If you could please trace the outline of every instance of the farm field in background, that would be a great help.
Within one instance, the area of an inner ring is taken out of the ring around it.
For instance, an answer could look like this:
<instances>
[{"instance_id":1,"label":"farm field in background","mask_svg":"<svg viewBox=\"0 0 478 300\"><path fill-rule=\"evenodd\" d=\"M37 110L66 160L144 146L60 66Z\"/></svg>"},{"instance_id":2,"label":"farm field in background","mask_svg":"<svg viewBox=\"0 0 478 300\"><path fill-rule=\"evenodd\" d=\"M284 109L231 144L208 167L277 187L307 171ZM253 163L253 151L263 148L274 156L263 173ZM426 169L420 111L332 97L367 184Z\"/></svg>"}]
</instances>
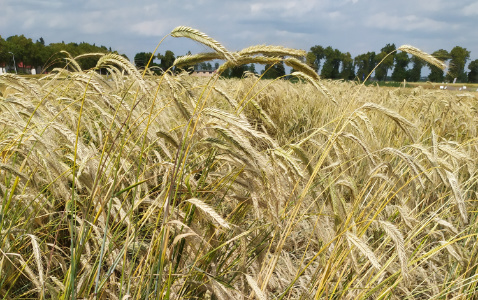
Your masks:
<instances>
[{"instance_id":1,"label":"farm field in background","mask_svg":"<svg viewBox=\"0 0 478 300\"><path fill-rule=\"evenodd\" d=\"M0 297L7 299L335 299L437 299L478 297L476 271L478 260L477 236L478 96L476 92L446 91L419 86L410 88L366 86L352 82L322 80L296 58L303 54L299 51L280 47L256 46L232 53L207 35L183 26L173 30L172 36L192 38L214 49L213 53L177 59L177 64L221 57L226 61L222 68L241 63L271 63L283 61L293 67L298 81L264 80L251 73L242 79L196 78L186 73L150 75L147 70L141 73L120 55L100 54L97 67L109 72L108 80L94 70L81 70L72 56L68 70L60 69L40 78L25 78L10 74L0 76L0 245Z\"/></svg>"}]
</instances>

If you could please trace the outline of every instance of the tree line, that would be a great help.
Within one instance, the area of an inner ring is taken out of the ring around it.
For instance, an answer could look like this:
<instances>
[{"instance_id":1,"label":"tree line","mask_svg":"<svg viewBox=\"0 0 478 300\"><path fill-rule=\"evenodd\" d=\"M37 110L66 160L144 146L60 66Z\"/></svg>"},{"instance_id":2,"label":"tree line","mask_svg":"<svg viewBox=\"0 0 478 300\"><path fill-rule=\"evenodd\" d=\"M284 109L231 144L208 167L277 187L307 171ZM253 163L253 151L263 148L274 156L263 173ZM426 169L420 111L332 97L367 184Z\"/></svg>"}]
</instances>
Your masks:
<instances>
[{"instance_id":1,"label":"tree line","mask_svg":"<svg viewBox=\"0 0 478 300\"><path fill-rule=\"evenodd\" d=\"M380 81L385 81L389 80L396 81L420 81L422 69L426 66L430 68L430 73L427 79L433 82L441 82L445 81L452 82L456 78L458 82L467 83L478 83L478 59L471 61L468 66L469 72L465 70L466 64L470 57L470 52L465 48L456 45L451 51L440 49L432 53L431 55L449 64L448 72L446 74L439 68L425 62L421 59L404 52L397 52L396 44L386 44L379 53L371 52L360 54L352 59L350 53L341 53L338 49L334 49L330 46L325 48L319 45L313 46L307 54L306 60L307 64L316 70L324 78L350 80L356 78L363 81L375 68L374 75L374 79Z\"/></svg>"},{"instance_id":2,"label":"tree line","mask_svg":"<svg viewBox=\"0 0 478 300\"><path fill-rule=\"evenodd\" d=\"M56 67L64 67L67 63L66 58L67 54L60 51L65 51L74 57L82 54L93 53L100 53L117 52L105 46L98 46L84 42L78 43L66 43L62 41L61 43L51 43L47 45L42 37L34 42L31 38L28 38L23 35L16 35L3 39L0 35L0 67L13 66L13 61L15 61L16 67L19 73L29 73L33 68L45 73ZM95 67L99 57L85 57L78 60L79 65L83 69L89 69ZM13 72L14 68L8 70Z\"/></svg>"},{"instance_id":3,"label":"tree line","mask_svg":"<svg viewBox=\"0 0 478 300\"><path fill-rule=\"evenodd\" d=\"M385 45L379 52L367 52L354 57L348 52L344 53L330 46L324 47L318 45L311 47L305 58L305 62L325 79L364 80L373 72L373 79L379 81L395 81L400 82L404 80L413 82L420 81L423 67L427 67L431 70L426 80L434 82L451 82L455 80L462 83L478 83L478 59L469 62L468 71L464 69L470 57L470 51L457 45L450 51L439 49L431 54L435 57L449 64L447 73L435 66L427 63L419 58L397 50L394 43ZM158 67L159 72L173 67L175 56L172 51L168 50L163 54L154 55L150 67ZM283 62L272 65L266 65L261 73L263 78L270 79L281 77L287 75ZM245 72L258 73L254 64L234 67L227 70L221 75L225 77L243 77ZM137 67L142 68L148 63L153 53L140 52L135 55L134 62ZM184 69L192 68L196 70L216 70L220 63L215 63L214 68L210 62L203 62L194 66L184 67ZM155 63L156 58L161 63Z\"/></svg>"},{"instance_id":4,"label":"tree line","mask_svg":"<svg viewBox=\"0 0 478 300\"><path fill-rule=\"evenodd\" d=\"M426 65L430 70L427 80L434 82L452 81L456 78L458 82L478 83L478 59L471 61L466 71L465 67L470 57L470 51L457 45L449 51L442 49L436 51L431 54L442 61L448 62L449 68L446 74L440 69L404 52L398 51L394 43L385 45L379 52L367 52L354 57L348 52L344 53L330 46L326 47L318 45L312 46L303 60L325 79L364 80L374 70L373 79L380 81L417 81L421 79L422 70ZM55 67L64 67L66 63L64 51L68 52L73 57L88 53L100 53L117 52L105 46L98 46L84 42L78 43L51 43L46 45L42 37L35 41L22 35L13 35L4 40L0 35L0 67L12 66L14 59L20 72L27 72L29 68L39 68L43 71L48 71ZM137 53L134 58L134 64L139 68L144 68L152 56L150 66L154 72L160 73L173 67L175 55L171 50L166 50L164 54L160 53L154 56L150 53L144 52ZM279 63L273 65L266 65L262 73L264 78L277 78L285 75L286 71L283 64ZM232 68L223 73L223 77L242 77L245 72L258 73L255 65L245 65ZM205 70L214 70L218 68L219 63L204 62L197 65L184 67L184 69ZM96 64L98 57L86 57L79 60L79 64L84 69L93 68Z\"/></svg>"}]
</instances>

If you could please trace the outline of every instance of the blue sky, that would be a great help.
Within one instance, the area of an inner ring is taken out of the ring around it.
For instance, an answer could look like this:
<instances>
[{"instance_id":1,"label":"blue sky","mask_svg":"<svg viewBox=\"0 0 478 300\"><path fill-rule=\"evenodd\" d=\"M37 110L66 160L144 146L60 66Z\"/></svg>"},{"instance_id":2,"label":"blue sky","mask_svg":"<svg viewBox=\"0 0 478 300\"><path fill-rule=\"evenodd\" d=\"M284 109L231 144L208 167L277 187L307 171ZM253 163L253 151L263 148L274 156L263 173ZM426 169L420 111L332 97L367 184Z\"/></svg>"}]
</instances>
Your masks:
<instances>
[{"instance_id":1,"label":"blue sky","mask_svg":"<svg viewBox=\"0 0 478 300\"><path fill-rule=\"evenodd\" d=\"M115 0L0 0L0 35L4 38L17 34L22 34L35 40L43 37L46 43L65 42L87 42L110 47L133 58L135 53L153 51L159 41L175 27L181 25L190 26L203 32L219 41L230 50L238 50L252 45L263 44L279 45L307 50L314 45L331 46L343 52L350 52L353 56L370 51L378 52L386 43L395 43L397 47L404 44L410 44L430 53L441 48L449 51L456 45L467 48L471 53L470 61L478 58L478 1L466 0L453 1L449 0L305 0L301 1L285 0L233 0L229 1L209 0L141 0L137 1ZM209 50L191 40L168 37L159 48L160 53L170 49L177 55L182 55L189 51L196 53Z\"/></svg>"}]
</instances>

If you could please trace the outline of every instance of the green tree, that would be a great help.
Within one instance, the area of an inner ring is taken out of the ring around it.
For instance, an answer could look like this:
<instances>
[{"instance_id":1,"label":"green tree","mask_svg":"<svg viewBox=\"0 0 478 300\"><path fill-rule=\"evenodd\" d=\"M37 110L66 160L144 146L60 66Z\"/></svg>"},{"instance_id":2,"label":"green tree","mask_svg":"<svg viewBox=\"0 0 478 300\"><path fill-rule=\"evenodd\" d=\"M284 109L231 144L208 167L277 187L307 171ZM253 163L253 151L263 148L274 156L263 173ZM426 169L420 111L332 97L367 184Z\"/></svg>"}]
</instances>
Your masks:
<instances>
[{"instance_id":1,"label":"green tree","mask_svg":"<svg viewBox=\"0 0 478 300\"><path fill-rule=\"evenodd\" d=\"M242 78L245 71L247 71L249 67L246 65L241 65L237 66L227 69L222 75L227 78Z\"/></svg>"},{"instance_id":2,"label":"green tree","mask_svg":"<svg viewBox=\"0 0 478 300\"><path fill-rule=\"evenodd\" d=\"M396 54L394 58L395 64L391 77L393 81L395 81L399 82L404 80L407 79L407 68L410 62L410 58L406 52L401 52Z\"/></svg>"},{"instance_id":3,"label":"green tree","mask_svg":"<svg viewBox=\"0 0 478 300\"><path fill-rule=\"evenodd\" d=\"M306 57L306 64L312 68L317 72L318 71L316 63L316 57L314 53L310 51L308 51Z\"/></svg>"},{"instance_id":4,"label":"green tree","mask_svg":"<svg viewBox=\"0 0 478 300\"><path fill-rule=\"evenodd\" d=\"M469 65L468 64L468 68L470 71L468 74L468 82L471 83L478 83L478 59L471 61Z\"/></svg>"},{"instance_id":5,"label":"green tree","mask_svg":"<svg viewBox=\"0 0 478 300\"><path fill-rule=\"evenodd\" d=\"M141 53L137 53L134 58L134 64L135 64L137 68L145 68L149 61L152 55L152 53L148 52L139 52ZM154 62L154 57L153 60Z\"/></svg>"},{"instance_id":6,"label":"green tree","mask_svg":"<svg viewBox=\"0 0 478 300\"><path fill-rule=\"evenodd\" d=\"M39 41L38 39L34 44L32 50L32 62L34 67L41 67L43 68L46 64L51 54L49 50L45 45L45 44L42 37Z\"/></svg>"},{"instance_id":7,"label":"green tree","mask_svg":"<svg viewBox=\"0 0 478 300\"><path fill-rule=\"evenodd\" d=\"M19 35L15 35L7 38L6 43L7 52L11 52L15 56L15 60L17 67L21 65L23 67L19 68L19 72L25 72L25 66L29 65L31 66L33 62L32 57L33 43L31 38L27 38L23 35L17 36Z\"/></svg>"},{"instance_id":8,"label":"green tree","mask_svg":"<svg viewBox=\"0 0 478 300\"><path fill-rule=\"evenodd\" d=\"M383 65L384 62L382 62L375 70L375 76L376 80L380 81L384 81L386 80L387 70L386 66ZM382 52L378 53L376 56L377 63L378 62L382 61L382 59L384 59L387 54L388 53Z\"/></svg>"},{"instance_id":9,"label":"green tree","mask_svg":"<svg viewBox=\"0 0 478 300\"><path fill-rule=\"evenodd\" d=\"M365 80L365 79L372 71L376 64L375 60L376 56L375 52L366 52L368 53L358 55L354 59L354 66L357 71L356 74L359 80Z\"/></svg>"},{"instance_id":10,"label":"green tree","mask_svg":"<svg viewBox=\"0 0 478 300\"><path fill-rule=\"evenodd\" d=\"M420 79L421 75L421 71L425 63L421 58L414 56L412 56L411 61L413 64L412 68L407 72L408 74L408 80L412 82L418 82Z\"/></svg>"},{"instance_id":11,"label":"green tree","mask_svg":"<svg viewBox=\"0 0 478 300\"><path fill-rule=\"evenodd\" d=\"M7 63L8 59L7 53L8 55L6 41L3 39L1 35L0 36L0 64L2 65Z\"/></svg>"},{"instance_id":12,"label":"green tree","mask_svg":"<svg viewBox=\"0 0 478 300\"><path fill-rule=\"evenodd\" d=\"M342 53L341 57L342 65L342 70L340 74L340 78L347 80L353 80L355 77L354 62L349 52L345 53Z\"/></svg>"},{"instance_id":13,"label":"green tree","mask_svg":"<svg viewBox=\"0 0 478 300\"><path fill-rule=\"evenodd\" d=\"M328 46L328 47L324 49L325 61L322 68L321 73L320 72L322 78L336 79L340 78L340 69L342 54L338 49L333 49L332 47Z\"/></svg>"},{"instance_id":14,"label":"green tree","mask_svg":"<svg viewBox=\"0 0 478 300\"><path fill-rule=\"evenodd\" d=\"M261 78L266 79L275 79L277 78L285 75L285 68L283 62L279 62L271 66L272 65L265 65L265 69L262 71L263 77Z\"/></svg>"},{"instance_id":15,"label":"green tree","mask_svg":"<svg viewBox=\"0 0 478 300\"><path fill-rule=\"evenodd\" d=\"M169 50L166 50L164 55L158 53L157 57L160 61L160 63L159 65L162 70L165 71L173 66L175 60L175 56L173 52Z\"/></svg>"},{"instance_id":16,"label":"green tree","mask_svg":"<svg viewBox=\"0 0 478 300\"><path fill-rule=\"evenodd\" d=\"M375 77L380 81L386 81L387 79L388 71L392 69L394 64L394 59L396 47L395 44L386 44L381 50L381 52L375 57L376 63L380 63L377 67L375 71Z\"/></svg>"},{"instance_id":17,"label":"green tree","mask_svg":"<svg viewBox=\"0 0 478 300\"><path fill-rule=\"evenodd\" d=\"M256 73L255 64L250 64L249 68L248 66L248 71L255 74Z\"/></svg>"},{"instance_id":18,"label":"green tree","mask_svg":"<svg viewBox=\"0 0 478 300\"><path fill-rule=\"evenodd\" d=\"M450 52L450 58L449 71L446 77L447 80L452 81L457 77L458 82L466 82L468 79L465 70L466 61L470 58L470 51L468 51L464 48L459 46L455 46Z\"/></svg>"},{"instance_id":19,"label":"green tree","mask_svg":"<svg viewBox=\"0 0 478 300\"><path fill-rule=\"evenodd\" d=\"M310 48L310 51L307 57L307 62L317 73L319 69L320 71L321 64L321 60L326 57L325 56L325 50L322 46L318 45L317 45Z\"/></svg>"},{"instance_id":20,"label":"green tree","mask_svg":"<svg viewBox=\"0 0 478 300\"><path fill-rule=\"evenodd\" d=\"M430 69L430 73L428 77L428 80L432 82L443 82L445 78L444 71L436 66L431 64L427 64ZM450 55L449 52L443 49L441 49L432 53L432 56L444 62L445 62L450 59Z\"/></svg>"}]
</instances>

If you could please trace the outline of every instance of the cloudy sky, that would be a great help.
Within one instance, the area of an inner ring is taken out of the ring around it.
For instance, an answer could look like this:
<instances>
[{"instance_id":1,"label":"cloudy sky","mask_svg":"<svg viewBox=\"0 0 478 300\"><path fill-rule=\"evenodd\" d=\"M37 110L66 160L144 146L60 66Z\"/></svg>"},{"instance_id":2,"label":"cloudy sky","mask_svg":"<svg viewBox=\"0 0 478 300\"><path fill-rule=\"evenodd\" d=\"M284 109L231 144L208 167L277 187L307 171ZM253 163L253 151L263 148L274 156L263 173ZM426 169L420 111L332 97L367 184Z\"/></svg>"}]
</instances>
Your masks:
<instances>
[{"instance_id":1,"label":"cloudy sky","mask_svg":"<svg viewBox=\"0 0 478 300\"><path fill-rule=\"evenodd\" d=\"M386 43L393 43L397 45L410 44L430 53L439 49L451 50L456 45L464 47L471 52L470 60L478 59L478 0L312 0L154 0L0 0L0 34L3 38L23 34L34 41L43 36L46 43L65 42L85 42L106 46L125 54L132 59L137 52L152 52L160 40L178 25L186 25L202 31L220 42L230 50L238 50L252 45L263 44L279 45L307 50L314 45L331 46L343 52L350 52L353 56L370 51L378 52ZM194 53L202 52L208 49L190 40L167 37L160 47L159 52L171 50L177 55L183 55L189 50Z\"/></svg>"}]
</instances>

